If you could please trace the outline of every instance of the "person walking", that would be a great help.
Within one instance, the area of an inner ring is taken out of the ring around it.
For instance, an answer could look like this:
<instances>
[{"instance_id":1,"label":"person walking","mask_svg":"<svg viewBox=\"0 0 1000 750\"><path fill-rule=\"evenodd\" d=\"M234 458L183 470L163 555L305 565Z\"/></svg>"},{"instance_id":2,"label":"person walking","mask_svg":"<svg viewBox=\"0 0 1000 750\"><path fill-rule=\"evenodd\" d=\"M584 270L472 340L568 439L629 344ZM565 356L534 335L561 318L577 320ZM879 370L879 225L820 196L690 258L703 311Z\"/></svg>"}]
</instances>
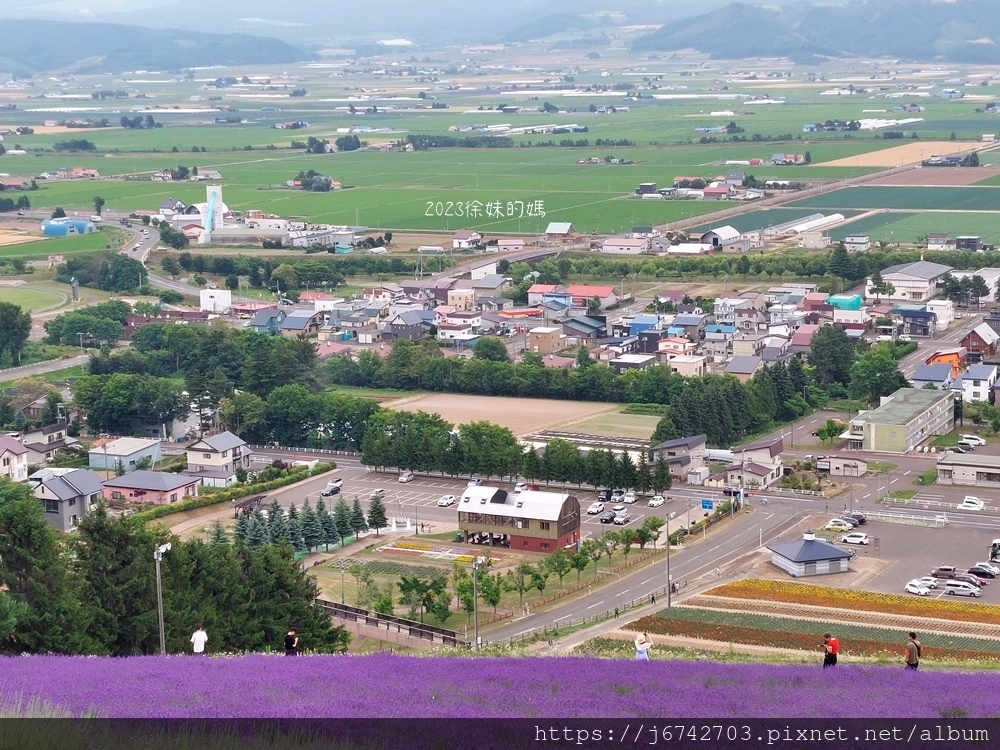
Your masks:
<instances>
[{"instance_id":1,"label":"person walking","mask_svg":"<svg viewBox=\"0 0 1000 750\"><path fill-rule=\"evenodd\" d=\"M290 628L290 629L284 638L284 647L286 656L293 656L297 655L298 651L299 638L298 637L295 628Z\"/></svg>"},{"instance_id":2,"label":"person walking","mask_svg":"<svg viewBox=\"0 0 1000 750\"><path fill-rule=\"evenodd\" d=\"M636 650L635 659L637 661L649 661L649 657L648 652L652 645L652 643L647 633L641 633L635 640L635 646Z\"/></svg>"},{"instance_id":3,"label":"person walking","mask_svg":"<svg viewBox=\"0 0 1000 750\"><path fill-rule=\"evenodd\" d=\"M197 624L195 630L190 639L194 655L206 655L206 651L205 647L208 639L207 633L203 628L201 624Z\"/></svg>"},{"instance_id":4,"label":"person walking","mask_svg":"<svg viewBox=\"0 0 1000 750\"><path fill-rule=\"evenodd\" d=\"M823 635L824 641L822 645L824 652L823 668L836 666L838 662L839 646L839 642L837 638L828 632Z\"/></svg>"},{"instance_id":5,"label":"person walking","mask_svg":"<svg viewBox=\"0 0 1000 750\"><path fill-rule=\"evenodd\" d=\"M910 670L917 670L919 666L919 662L922 652L921 645L917 637L915 632L909 632L905 650L905 669Z\"/></svg>"},{"instance_id":6,"label":"person walking","mask_svg":"<svg viewBox=\"0 0 1000 750\"><path fill-rule=\"evenodd\" d=\"M614 610L614 617L617 619L619 616L619 610L617 606Z\"/></svg>"}]
</instances>

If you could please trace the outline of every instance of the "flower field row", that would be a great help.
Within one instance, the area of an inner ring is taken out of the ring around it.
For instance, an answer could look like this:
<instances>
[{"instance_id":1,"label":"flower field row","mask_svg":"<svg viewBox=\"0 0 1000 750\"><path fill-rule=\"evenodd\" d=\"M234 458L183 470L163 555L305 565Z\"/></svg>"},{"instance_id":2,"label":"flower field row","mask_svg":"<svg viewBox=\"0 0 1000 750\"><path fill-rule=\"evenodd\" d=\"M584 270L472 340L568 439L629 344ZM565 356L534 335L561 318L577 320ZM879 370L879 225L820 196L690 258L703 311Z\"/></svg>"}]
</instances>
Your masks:
<instances>
[{"instance_id":1,"label":"flower field row","mask_svg":"<svg viewBox=\"0 0 1000 750\"><path fill-rule=\"evenodd\" d=\"M803 634L808 636L813 646L819 643L819 634L828 631L836 633L845 653L855 653L854 643L884 643L892 650L898 652L905 641L906 630L851 624L758 614L729 612L685 606L663 611L655 616L711 625L733 626L755 631ZM920 633L920 639L925 648L933 654L947 652L975 654L979 656L1000 656L1000 642L992 638L978 638L940 633Z\"/></svg>"},{"instance_id":2,"label":"flower field row","mask_svg":"<svg viewBox=\"0 0 1000 750\"><path fill-rule=\"evenodd\" d=\"M996 624L1000 624L1000 605L938 599L930 600L893 594L823 586L795 582L761 579L744 579L714 588L704 593L709 595L739 599L755 599L786 602L843 609L880 612L911 616Z\"/></svg>"},{"instance_id":3,"label":"flower field row","mask_svg":"<svg viewBox=\"0 0 1000 750\"><path fill-rule=\"evenodd\" d=\"M425 543L410 541L394 541L384 546L383 548L412 550L427 551L431 551L434 549L433 545Z\"/></svg>"},{"instance_id":4,"label":"flower field row","mask_svg":"<svg viewBox=\"0 0 1000 750\"><path fill-rule=\"evenodd\" d=\"M0 658L0 709L37 704L76 716L127 718L376 718L660 718L667 716L694 718L881 718L994 717L1000 672L950 672L929 670L915 675L896 666L889 668L849 664L825 673L814 664L794 665L719 663L706 661L607 659L580 657L473 659L466 657L421 658L384 654L364 656L302 656L291 660L280 656L83 658L46 656ZM647 617L650 631L698 624ZM416 734L409 744L363 745L422 748L429 746ZM816 648L816 635L802 636L809 639L795 647ZM489 747L488 737L466 744ZM462 735L457 725L447 730Z\"/></svg>"},{"instance_id":5,"label":"flower field row","mask_svg":"<svg viewBox=\"0 0 1000 750\"><path fill-rule=\"evenodd\" d=\"M680 618L655 615L642 618L631 624L629 629L653 634L677 636L756 646L819 652L822 639L816 632L794 632L762 629L721 622L705 622ZM852 655L870 657L895 656L902 660L903 648L902 643L890 643L880 640L851 639L842 641L842 652L847 659ZM934 648L934 657L941 659L970 660L983 658L983 652L948 648ZM822 623L811 623L823 629ZM842 629L837 629L838 638Z\"/></svg>"}]
</instances>

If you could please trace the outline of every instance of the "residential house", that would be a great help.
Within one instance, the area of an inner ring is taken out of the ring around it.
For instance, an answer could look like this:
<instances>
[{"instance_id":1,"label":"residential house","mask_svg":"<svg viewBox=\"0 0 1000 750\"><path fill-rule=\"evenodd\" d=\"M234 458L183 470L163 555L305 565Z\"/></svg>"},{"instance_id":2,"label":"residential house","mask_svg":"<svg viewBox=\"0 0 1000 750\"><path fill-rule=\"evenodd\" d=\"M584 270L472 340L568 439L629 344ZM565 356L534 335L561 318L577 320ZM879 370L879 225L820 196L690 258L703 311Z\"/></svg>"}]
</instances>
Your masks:
<instances>
[{"instance_id":1,"label":"residential house","mask_svg":"<svg viewBox=\"0 0 1000 750\"><path fill-rule=\"evenodd\" d=\"M949 390L902 388L888 397L883 397L881 405L877 408L863 412L850 420L848 431L840 437L846 439L848 449L901 454L906 453L933 437L950 433L954 428L954 394Z\"/></svg>"},{"instance_id":2,"label":"residential house","mask_svg":"<svg viewBox=\"0 0 1000 750\"><path fill-rule=\"evenodd\" d=\"M954 249L954 242L952 242L948 233L927 233L927 249L931 251L944 251Z\"/></svg>"},{"instance_id":3,"label":"residential house","mask_svg":"<svg viewBox=\"0 0 1000 750\"><path fill-rule=\"evenodd\" d=\"M767 308L767 313L770 324L774 325L793 322L800 324L805 315L798 309L797 305L792 303L776 303Z\"/></svg>"},{"instance_id":4,"label":"residential house","mask_svg":"<svg viewBox=\"0 0 1000 750\"><path fill-rule=\"evenodd\" d=\"M654 228L651 226L633 226L631 230L631 237L635 239L650 239L655 236Z\"/></svg>"},{"instance_id":5,"label":"residential house","mask_svg":"<svg viewBox=\"0 0 1000 750\"><path fill-rule=\"evenodd\" d=\"M510 278L502 274L488 274L477 280L473 284L472 288L476 300L483 298L495 298L500 296L502 290L510 284Z\"/></svg>"},{"instance_id":6,"label":"residential house","mask_svg":"<svg viewBox=\"0 0 1000 750\"><path fill-rule=\"evenodd\" d=\"M936 325L936 331L940 332L944 329L948 328L955 319L954 303L950 300L940 299L931 299L925 305L925 309L935 315Z\"/></svg>"},{"instance_id":7,"label":"residential house","mask_svg":"<svg viewBox=\"0 0 1000 750\"><path fill-rule=\"evenodd\" d=\"M745 238L733 227L727 225L707 231L700 236L699 243L711 245L715 249L724 252L733 252L744 253L750 249L750 240Z\"/></svg>"},{"instance_id":8,"label":"residential house","mask_svg":"<svg viewBox=\"0 0 1000 750\"><path fill-rule=\"evenodd\" d=\"M581 315L566 319L561 321L563 332L567 337L574 338L582 342L591 342L608 337L606 316L585 316Z\"/></svg>"},{"instance_id":9,"label":"residential house","mask_svg":"<svg viewBox=\"0 0 1000 750\"><path fill-rule=\"evenodd\" d=\"M707 358L705 356L693 355L668 355L667 363L672 370L685 377L704 377L708 372Z\"/></svg>"},{"instance_id":10,"label":"residential house","mask_svg":"<svg viewBox=\"0 0 1000 750\"><path fill-rule=\"evenodd\" d=\"M807 292L804 296L799 304L800 310L807 312L815 311L823 307L827 307L828 294L821 292Z\"/></svg>"},{"instance_id":11,"label":"residential house","mask_svg":"<svg viewBox=\"0 0 1000 750\"><path fill-rule=\"evenodd\" d=\"M970 366L966 372L953 382L952 389L961 393L963 402L981 401L990 402L994 395L994 387L997 382L998 369L996 365L976 364Z\"/></svg>"},{"instance_id":12,"label":"residential house","mask_svg":"<svg viewBox=\"0 0 1000 750\"><path fill-rule=\"evenodd\" d=\"M950 365L945 363L939 364L923 364L916 367L910 380L914 388L924 388L930 386L940 390L944 390L950 388L953 381L952 374L952 369Z\"/></svg>"},{"instance_id":13,"label":"residential house","mask_svg":"<svg viewBox=\"0 0 1000 750\"><path fill-rule=\"evenodd\" d=\"M612 254L627 254L632 255L644 253L649 251L651 247L650 238L636 238L612 237L604 241L601 246L602 252Z\"/></svg>"},{"instance_id":14,"label":"residential house","mask_svg":"<svg viewBox=\"0 0 1000 750\"><path fill-rule=\"evenodd\" d=\"M958 236L955 240L955 250L969 250L979 252L982 248L981 236L973 236Z\"/></svg>"},{"instance_id":15,"label":"residential house","mask_svg":"<svg viewBox=\"0 0 1000 750\"><path fill-rule=\"evenodd\" d=\"M659 339L656 351L660 355L669 359L675 356L693 354L698 345L684 337L668 337Z\"/></svg>"},{"instance_id":16,"label":"residential house","mask_svg":"<svg viewBox=\"0 0 1000 750\"><path fill-rule=\"evenodd\" d=\"M960 342L963 347L967 349L970 361L981 361L993 357L996 353L1000 335L986 323L981 323L971 330Z\"/></svg>"},{"instance_id":17,"label":"residential house","mask_svg":"<svg viewBox=\"0 0 1000 750\"><path fill-rule=\"evenodd\" d=\"M739 330L732 340L732 350L734 356L760 356L767 343L768 335L766 331L754 331L740 332Z\"/></svg>"},{"instance_id":18,"label":"residential house","mask_svg":"<svg viewBox=\"0 0 1000 750\"><path fill-rule=\"evenodd\" d=\"M668 330L679 329L691 340L695 342L701 342L708 324L708 317L703 314L678 314L675 317Z\"/></svg>"},{"instance_id":19,"label":"residential house","mask_svg":"<svg viewBox=\"0 0 1000 750\"><path fill-rule=\"evenodd\" d=\"M280 334L286 337L294 337L300 335L312 335L317 333L323 324L324 313L311 310L300 310L296 309L288 313L280 325Z\"/></svg>"},{"instance_id":20,"label":"residential house","mask_svg":"<svg viewBox=\"0 0 1000 750\"><path fill-rule=\"evenodd\" d=\"M728 185L711 185L702 189L701 194L704 199L711 200L728 200L734 195L734 191L732 187Z\"/></svg>"},{"instance_id":21,"label":"residential house","mask_svg":"<svg viewBox=\"0 0 1000 750\"><path fill-rule=\"evenodd\" d=\"M45 520L59 531L67 532L76 528L81 520L89 511L91 506L101 501L103 497L102 479L97 473L84 469L65 469L47 468L35 472L27 479L35 496L41 502Z\"/></svg>"},{"instance_id":22,"label":"residential house","mask_svg":"<svg viewBox=\"0 0 1000 750\"><path fill-rule=\"evenodd\" d=\"M611 360L608 364L614 369L617 374L621 375L630 370L645 369L657 363L657 356L653 354L623 354Z\"/></svg>"},{"instance_id":23,"label":"residential house","mask_svg":"<svg viewBox=\"0 0 1000 750\"><path fill-rule=\"evenodd\" d=\"M510 252L523 250L525 247L525 243L524 239L508 238L497 240L497 250L500 252Z\"/></svg>"},{"instance_id":24,"label":"residential house","mask_svg":"<svg viewBox=\"0 0 1000 750\"><path fill-rule=\"evenodd\" d=\"M447 302L448 306L452 307L456 310L463 311L473 310L475 306L475 293L473 288L453 288L448 291Z\"/></svg>"},{"instance_id":25,"label":"residential house","mask_svg":"<svg viewBox=\"0 0 1000 750\"><path fill-rule=\"evenodd\" d=\"M678 305L682 304L686 296L685 292L681 290L676 290L664 289L656 293L656 302L660 304L665 304L668 302L675 307Z\"/></svg>"},{"instance_id":26,"label":"residential house","mask_svg":"<svg viewBox=\"0 0 1000 750\"><path fill-rule=\"evenodd\" d=\"M916 262L896 265L883 269L881 273L883 280L892 285L895 291L887 299L902 302L924 302L935 296L945 276L954 269L948 266L921 260ZM870 291L873 285L872 280L869 276L864 287L866 296L875 297Z\"/></svg>"},{"instance_id":27,"label":"residential house","mask_svg":"<svg viewBox=\"0 0 1000 750\"><path fill-rule=\"evenodd\" d=\"M785 337L769 334L765 339L765 343L760 355L765 365L780 361L785 361L791 356L788 351L791 340Z\"/></svg>"},{"instance_id":28,"label":"residential house","mask_svg":"<svg viewBox=\"0 0 1000 750\"><path fill-rule=\"evenodd\" d=\"M631 319L627 319L627 335L638 335L643 332L656 328L661 322L659 314L644 314L634 315Z\"/></svg>"},{"instance_id":29,"label":"residential house","mask_svg":"<svg viewBox=\"0 0 1000 750\"><path fill-rule=\"evenodd\" d=\"M732 187L742 187L746 177L746 173L741 170L734 170L727 173L724 179L725 184Z\"/></svg>"},{"instance_id":30,"label":"residential house","mask_svg":"<svg viewBox=\"0 0 1000 750\"><path fill-rule=\"evenodd\" d=\"M844 244L848 252L863 252L869 250L871 246L870 237L866 234L850 234L845 237Z\"/></svg>"},{"instance_id":31,"label":"residential house","mask_svg":"<svg viewBox=\"0 0 1000 750\"><path fill-rule=\"evenodd\" d=\"M278 335L281 329L281 324L285 321L286 314L283 310L277 309L263 309L255 312L253 317L250 321L248 328L255 333L263 334Z\"/></svg>"},{"instance_id":32,"label":"residential house","mask_svg":"<svg viewBox=\"0 0 1000 750\"><path fill-rule=\"evenodd\" d=\"M821 326L811 324L807 324L799 327L793 334L790 343L790 351L794 353L805 353L810 351L812 339Z\"/></svg>"},{"instance_id":33,"label":"residential house","mask_svg":"<svg viewBox=\"0 0 1000 750\"><path fill-rule=\"evenodd\" d=\"M527 304L530 306L540 306L544 303L548 295L555 294L567 293L564 287L554 284L544 284L534 283L527 291ZM569 295L570 299L573 295Z\"/></svg>"},{"instance_id":34,"label":"residential house","mask_svg":"<svg viewBox=\"0 0 1000 750\"><path fill-rule=\"evenodd\" d=\"M735 326L714 324L705 327L705 337L702 343L702 349L705 355L712 358L715 362L723 362L733 355L732 342L736 333Z\"/></svg>"},{"instance_id":35,"label":"residential house","mask_svg":"<svg viewBox=\"0 0 1000 750\"><path fill-rule=\"evenodd\" d=\"M179 214L184 213L187 206L180 200L175 198L167 198L159 204L158 212L166 218L175 214Z\"/></svg>"},{"instance_id":36,"label":"residential house","mask_svg":"<svg viewBox=\"0 0 1000 750\"><path fill-rule=\"evenodd\" d=\"M703 467L706 448L707 438L705 434L668 440L654 446L650 450L650 463L655 463L662 457L669 467L672 476L679 478L684 477L691 471Z\"/></svg>"},{"instance_id":37,"label":"residential house","mask_svg":"<svg viewBox=\"0 0 1000 750\"><path fill-rule=\"evenodd\" d=\"M545 231L546 240L553 242L567 244L578 242L581 238L580 233L575 230L570 222L550 222Z\"/></svg>"},{"instance_id":38,"label":"residential house","mask_svg":"<svg viewBox=\"0 0 1000 750\"><path fill-rule=\"evenodd\" d=\"M21 442L28 449L27 463L31 465L47 463L55 457L56 451L64 449L72 449L79 444L78 440L67 435L68 422L58 422L35 428L22 433Z\"/></svg>"},{"instance_id":39,"label":"residential house","mask_svg":"<svg viewBox=\"0 0 1000 750\"><path fill-rule=\"evenodd\" d=\"M733 376L741 382L748 382L764 366L762 356L739 355L734 355L726 364L725 369L725 373Z\"/></svg>"},{"instance_id":40,"label":"residential house","mask_svg":"<svg viewBox=\"0 0 1000 750\"><path fill-rule=\"evenodd\" d=\"M553 354L549 354L542 358L542 367L566 370L570 370L574 368L576 364L575 357L566 357Z\"/></svg>"},{"instance_id":41,"label":"residential house","mask_svg":"<svg viewBox=\"0 0 1000 750\"><path fill-rule=\"evenodd\" d=\"M613 285L594 285L572 284L567 287L566 291L571 295L574 307L587 308L590 301L596 298L599 303L600 309L604 310L618 303L620 298L616 289Z\"/></svg>"},{"instance_id":42,"label":"residential house","mask_svg":"<svg viewBox=\"0 0 1000 750\"><path fill-rule=\"evenodd\" d=\"M135 471L142 464L151 469L161 459L161 440L128 437L116 438L98 438L91 446L88 452L88 465L93 468L115 471L120 467L126 472Z\"/></svg>"},{"instance_id":43,"label":"residential house","mask_svg":"<svg viewBox=\"0 0 1000 750\"><path fill-rule=\"evenodd\" d=\"M899 305L891 311L890 316L902 333L913 336L931 336L936 330L936 320L933 312L928 311L923 305Z\"/></svg>"},{"instance_id":44,"label":"residential house","mask_svg":"<svg viewBox=\"0 0 1000 750\"><path fill-rule=\"evenodd\" d=\"M528 350L541 354L548 354L553 353L565 348L565 335L560 327L537 327L529 330L528 335Z\"/></svg>"},{"instance_id":45,"label":"residential house","mask_svg":"<svg viewBox=\"0 0 1000 750\"><path fill-rule=\"evenodd\" d=\"M197 477L203 486L227 487L236 482L238 469L249 470L252 452L245 441L228 430L214 435L204 437L186 447L187 467L186 474Z\"/></svg>"},{"instance_id":46,"label":"residential house","mask_svg":"<svg viewBox=\"0 0 1000 750\"><path fill-rule=\"evenodd\" d=\"M931 365L936 364L948 364L951 369L951 377L956 380L966 368L968 363L968 355L967 350L963 347L956 347L947 349L937 350L925 359L925 364Z\"/></svg>"},{"instance_id":47,"label":"residential house","mask_svg":"<svg viewBox=\"0 0 1000 750\"><path fill-rule=\"evenodd\" d=\"M457 231L453 236L452 243L452 249L471 249L478 246L482 243L482 238L481 234L474 230L465 229Z\"/></svg>"},{"instance_id":48,"label":"residential house","mask_svg":"<svg viewBox=\"0 0 1000 750\"><path fill-rule=\"evenodd\" d=\"M728 485L747 489L764 488L779 480L783 473L782 461L783 439L779 436L766 438L732 450L738 460L726 467L726 480Z\"/></svg>"},{"instance_id":49,"label":"residential house","mask_svg":"<svg viewBox=\"0 0 1000 750\"><path fill-rule=\"evenodd\" d=\"M764 312L751 306L749 307L736 310L734 323L737 329L742 332L766 331L768 327L765 314Z\"/></svg>"},{"instance_id":50,"label":"residential house","mask_svg":"<svg viewBox=\"0 0 1000 750\"><path fill-rule=\"evenodd\" d=\"M433 311L406 311L391 317L387 320L383 331L383 339L387 341L393 341L397 339L405 339L411 341L415 341L425 336L429 331L434 315Z\"/></svg>"},{"instance_id":51,"label":"residential house","mask_svg":"<svg viewBox=\"0 0 1000 750\"><path fill-rule=\"evenodd\" d=\"M716 323L721 324L735 324L737 310L742 310L751 308L753 304L750 299L738 298L716 298L714 302L713 315Z\"/></svg>"},{"instance_id":52,"label":"residential house","mask_svg":"<svg viewBox=\"0 0 1000 750\"><path fill-rule=\"evenodd\" d=\"M29 450L21 442L10 436L0 436L0 477L5 477L13 482L25 481L28 477L28 458Z\"/></svg>"},{"instance_id":53,"label":"residential house","mask_svg":"<svg viewBox=\"0 0 1000 750\"><path fill-rule=\"evenodd\" d=\"M103 492L105 501L112 505L118 506L129 503L167 504L198 496L199 479L188 475L144 470L138 470L103 482Z\"/></svg>"}]
</instances>

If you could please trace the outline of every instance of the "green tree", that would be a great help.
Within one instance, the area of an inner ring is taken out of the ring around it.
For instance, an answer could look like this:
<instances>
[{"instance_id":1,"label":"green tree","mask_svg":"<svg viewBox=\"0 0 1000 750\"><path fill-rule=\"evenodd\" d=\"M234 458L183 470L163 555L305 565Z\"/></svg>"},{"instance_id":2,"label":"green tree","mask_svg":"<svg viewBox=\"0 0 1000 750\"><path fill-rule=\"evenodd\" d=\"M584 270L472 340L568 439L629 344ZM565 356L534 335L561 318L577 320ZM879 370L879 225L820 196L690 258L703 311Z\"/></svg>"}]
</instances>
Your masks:
<instances>
[{"instance_id":1,"label":"green tree","mask_svg":"<svg viewBox=\"0 0 1000 750\"><path fill-rule=\"evenodd\" d=\"M605 553L605 546L601 539L597 538L588 538L581 543L581 551L585 553L589 560L593 561L595 568L594 576L596 578L598 571L598 562Z\"/></svg>"},{"instance_id":2,"label":"green tree","mask_svg":"<svg viewBox=\"0 0 1000 750\"><path fill-rule=\"evenodd\" d=\"M672 487L672 476L667 462L662 452L660 452L654 465L653 474L651 484L652 488L657 494L661 494Z\"/></svg>"},{"instance_id":3,"label":"green tree","mask_svg":"<svg viewBox=\"0 0 1000 750\"><path fill-rule=\"evenodd\" d=\"M96 215L101 216L103 208L106 203L105 199L100 196L94 196L92 201L93 203Z\"/></svg>"},{"instance_id":4,"label":"green tree","mask_svg":"<svg viewBox=\"0 0 1000 750\"><path fill-rule=\"evenodd\" d=\"M808 356L809 364L813 366L816 379L822 387L835 383L846 386L850 379L850 372L855 356L854 346L843 330L834 326L823 326L813 335Z\"/></svg>"},{"instance_id":5,"label":"green tree","mask_svg":"<svg viewBox=\"0 0 1000 750\"><path fill-rule=\"evenodd\" d=\"M353 534L351 522L352 518L351 508L341 494L335 504L333 516L337 531L341 539L341 545L343 545L344 541Z\"/></svg>"},{"instance_id":6,"label":"green tree","mask_svg":"<svg viewBox=\"0 0 1000 750\"><path fill-rule=\"evenodd\" d=\"M844 243L840 242L833 249L827 263L827 271L832 275L838 277L842 280L842 290L845 282L850 279L854 278L855 268L854 262L849 255Z\"/></svg>"},{"instance_id":7,"label":"green tree","mask_svg":"<svg viewBox=\"0 0 1000 750\"><path fill-rule=\"evenodd\" d=\"M473 355L476 359L498 362L510 362L509 353L505 344L502 339L492 336L484 336L477 339L472 347Z\"/></svg>"},{"instance_id":8,"label":"green tree","mask_svg":"<svg viewBox=\"0 0 1000 750\"><path fill-rule=\"evenodd\" d=\"M571 568L577 572L577 583L579 584L582 573L590 563L590 558L587 550L584 550L581 544L581 548L569 556L569 561Z\"/></svg>"},{"instance_id":9,"label":"green tree","mask_svg":"<svg viewBox=\"0 0 1000 750\"><path fill-rule=\"evenodd\" d=\"M817 430L817 436L823 441L829 441L832 443L844 430L844 424L833 419L828 419L824 425Z\"/></svg>"},{"instance_id":10,"label":"green tree","mask_svg":"<svg viewBox=\"0 0 1000 750\"><path fill-rule=\"evenodd\" d=\"M605 532L601 539L603 553L607 556L609 569L610 569L613 555L623 543L622 536L616 531Z\"/></svg>"},{"instance_id":11,"label":"green tree","mask_svg":"<svg viewBox=\"0 0 1000 750\"><path fill-rule=\"evenodd\" d=\"M660 531L667 522L663 519L652 515L646 517L643 522L642 527L648 530L652 536L653 545L656 546L656 541L660 535Z\"/></svg>"},{"instance_id":12,"label":"green tree","mask_svg":"<svg viewBox=\"0 0 1000 750\"><path fill-rule=\"evenodd\" d=\"M361 532L368 530L368 525L358 497L356 495L351 511L350 524L355 536L359 536Z\"/></svg>"},{"instance_id":13,"label":"green tree","mask_svg":"<svg viewBox=\"0 0 1000 750\"><path fill-rule=\"evenodd\" d=\"M556 575L559 581L559 587L562 588L565 575L572 569L570 558L563 548L558 548L547 556L543 563L549 572Z\"/></svg>"},{"instance_id":14,"label":"green tree","mask_svg":"<svg viewBox=\"0 0 1000 750\"><path fill-rule=\"evenodd\" d=\"M30 314L17 305L9 302L0 302L0 358L6 351L10 355L12 366L20 365L23 348L29 337L32 323Z\"/></svg>"},{"instance_id":15,"label":"green tree","mask_svg":"<svg viewBox=\"0 0 1000 750\"><path fill-rule=\"evenodd\" d=\"M882 396L887 396L902 388L908 387L908 382L898 366L888 347L884 345L880 346L859 356L850 368L850 392L857 397L863 397L871 404L876 404Z\"/></svg>"},{"instance_id":16,"label":"green tree","mask_svg":"<svg viewBox=\"0 0 1000 750\"><path fill-rule=\"evenodd\" d=\"M325 532L316 511L312 508L307 497L304 504L302 514L302 527L303 537L307 548L311 551L319 547L325 540Z\"/></svg>"},{"instance_id":17,"label":"green tree","mask_svg":"<svg viewBox=\"0 0 1000 750\"><path fill-rule=\"evenodd\" d=\"M385 507L381 498L375 497L370 501L367 519L367 526L375 531L377 536L380 529L388 526L388 521Z\"/></svg>"},{"instance_id":18,"label":"green tree","mask_svg":"<svg viewBox=\"0 0 1000 750\"><path fill-rule=\"evenodd\" d=\"M519 593L519 606L523 607L523 602L524 594L533 587L534 576L536 573L536 568L528 563L520 563L514 568L507 571L505 578L505 585L507 590Z\"/></svg>"}]
</instances>

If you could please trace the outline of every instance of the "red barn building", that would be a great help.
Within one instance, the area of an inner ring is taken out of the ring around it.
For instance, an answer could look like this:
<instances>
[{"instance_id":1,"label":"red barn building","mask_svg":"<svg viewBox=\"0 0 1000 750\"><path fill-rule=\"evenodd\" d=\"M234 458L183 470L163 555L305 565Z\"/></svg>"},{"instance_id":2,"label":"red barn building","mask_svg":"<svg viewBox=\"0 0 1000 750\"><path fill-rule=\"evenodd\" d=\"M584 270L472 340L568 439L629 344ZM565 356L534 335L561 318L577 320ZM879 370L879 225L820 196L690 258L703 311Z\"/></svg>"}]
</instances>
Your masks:
<instances>
[{"instance_id":1,"label":"red barn building","mask_svg":"<svg viewBox=\"0 0 1000 750\"><path fill-rule=\"evenodd\" d=\"M472 486L465 490L458 504L458 525L467 542L492 538L494 545L508 546L512 549L539 552L550 552L559 548L577 544L580 540L581 518L580 504L575 496L562 493L526 490L516 495L500 488L485 486Z\"/></svg>"}]
</instances>

